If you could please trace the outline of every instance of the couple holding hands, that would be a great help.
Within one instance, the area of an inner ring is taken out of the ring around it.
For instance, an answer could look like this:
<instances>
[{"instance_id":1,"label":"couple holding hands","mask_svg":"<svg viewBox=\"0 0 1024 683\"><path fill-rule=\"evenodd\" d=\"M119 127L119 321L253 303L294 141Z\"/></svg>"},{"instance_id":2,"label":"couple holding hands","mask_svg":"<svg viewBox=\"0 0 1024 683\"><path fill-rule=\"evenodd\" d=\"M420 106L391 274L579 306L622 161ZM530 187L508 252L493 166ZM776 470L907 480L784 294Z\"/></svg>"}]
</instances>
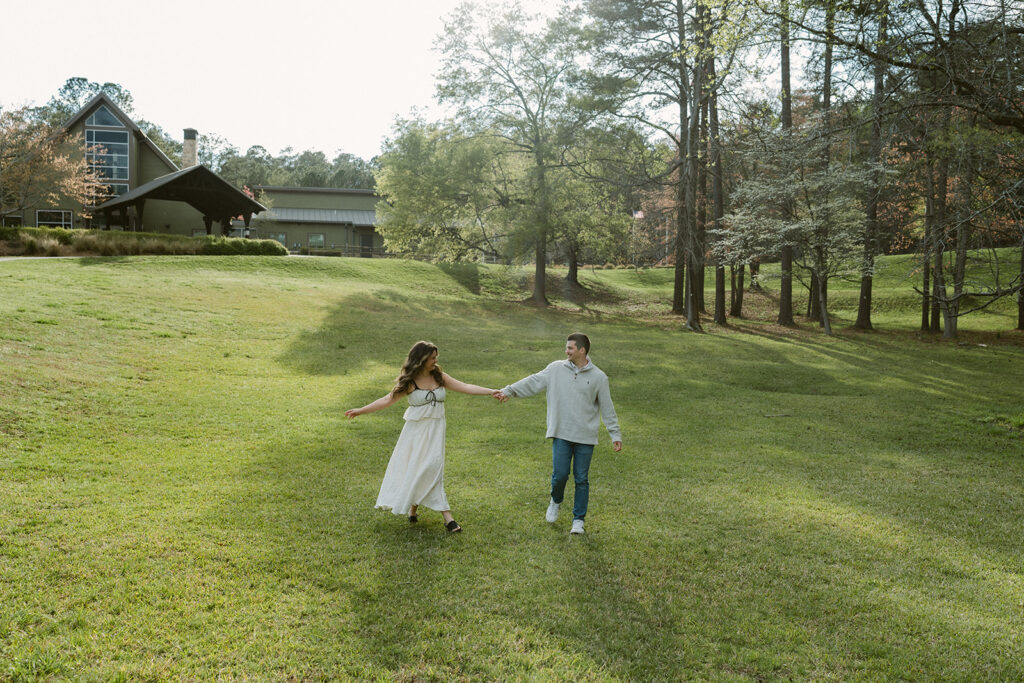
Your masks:
<instances>
[{"instance_id":1,"label":"couple holding hands","mask_svg":"<svg viewBox=\"0 0 1024 683\"><path fill-rule=\"evenodd\" d=\"M550 500L545 519L553 524L557 519L571 469L575 483L572 534L583 534L589 494L588 473L602 418L617 452L622 448L621 434L610 394L608 377L589 360L590 340L585 334L575 333L568 336L565 348L566 359L550 363L545 369L498 390L463 383L444 372L437 363L439 350L433 343L418 341L409 352L394 387L388 394L365 406L345 411L349 418L383 409L406 397L409 403L404 415L405 423L386 470L376 505L417 522L417 508L423 506L441 512L447 531L460 532L462 527L452 517L443 486L446 423L444 404L447 390L473 395L489 395L505 403L510 397L529 397L545 391L547 395L547 438L551 438L553 467Z\"/></svg>"}]
</instances>

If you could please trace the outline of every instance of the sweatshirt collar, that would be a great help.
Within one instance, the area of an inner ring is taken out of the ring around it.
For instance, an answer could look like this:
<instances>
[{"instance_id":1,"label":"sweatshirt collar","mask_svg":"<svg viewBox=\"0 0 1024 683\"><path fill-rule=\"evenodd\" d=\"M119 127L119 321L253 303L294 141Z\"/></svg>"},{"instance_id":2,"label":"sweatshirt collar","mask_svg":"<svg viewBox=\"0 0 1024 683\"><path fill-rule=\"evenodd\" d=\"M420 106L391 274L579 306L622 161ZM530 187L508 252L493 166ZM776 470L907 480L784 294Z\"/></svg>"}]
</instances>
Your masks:
<instances>
[{"instance_id":1,"label":"sweatshirt collar","mask_svg":"<svg viewBox=\"0 0 1024 683\"><path fill-rule=\"evenodd\" d=\"M590 369L594 367L588 355L587 358L587 363L581 368L577 368L573 362L567 359L564 362L568 368L576 372L582 372Z\"/></svg>"}]
</instances>

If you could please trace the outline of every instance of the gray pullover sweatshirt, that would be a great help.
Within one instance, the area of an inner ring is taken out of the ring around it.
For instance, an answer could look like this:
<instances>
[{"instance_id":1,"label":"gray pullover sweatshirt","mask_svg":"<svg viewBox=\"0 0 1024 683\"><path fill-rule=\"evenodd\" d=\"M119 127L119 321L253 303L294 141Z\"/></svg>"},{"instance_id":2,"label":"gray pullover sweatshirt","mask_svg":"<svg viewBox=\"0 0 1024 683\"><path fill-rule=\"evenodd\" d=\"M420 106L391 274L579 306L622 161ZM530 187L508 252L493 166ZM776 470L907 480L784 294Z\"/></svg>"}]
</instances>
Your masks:
<instances>
[{"instance_id":1,"label":"gray pullover sweatshirt","mask_svg":"<svg viewBox=\"0 0 1024 683\"><path fill-rule=\"evenodd\" d=\"M501 391L509 397L527 397L535 395L543 391L547 391L547 429L546 438L557 438L583 444L597 444L600 421L602 418L613 442L622 440L617 418L611 398L607 376L588 359L587 365L579 370L569 359L552 362L543 370L505 387Z\"/></svg>"}]
</instances>

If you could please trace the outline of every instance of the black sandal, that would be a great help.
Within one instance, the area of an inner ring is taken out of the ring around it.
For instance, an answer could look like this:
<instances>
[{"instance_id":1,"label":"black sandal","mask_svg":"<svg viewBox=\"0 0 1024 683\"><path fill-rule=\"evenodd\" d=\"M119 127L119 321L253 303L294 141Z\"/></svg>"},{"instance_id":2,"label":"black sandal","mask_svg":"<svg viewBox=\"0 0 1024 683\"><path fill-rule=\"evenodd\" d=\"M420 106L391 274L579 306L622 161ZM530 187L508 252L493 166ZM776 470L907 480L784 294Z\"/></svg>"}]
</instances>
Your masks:
<instances>
[{"instance_id":1,"label":"black sandal","mask_svg":"<svg viewBox=\"0 0 1024 683\"><path fill-rule=\"evenodd\" d=\"M408 518L408 519L410 523L414 523L418 522L418 516L415 514L410 514Z\"/></svg>"},{"instance_id":2,"label":"black sandal","mask_svg":"<svg viewBox=\"0 0 1024 683\"><path fill-rule=\"evenodd\" d=\"M456 533L457 532L461 532L462 530L461 526L453 519L445 524L445 528L450 532Z\"/></svg>"}]
</instances>

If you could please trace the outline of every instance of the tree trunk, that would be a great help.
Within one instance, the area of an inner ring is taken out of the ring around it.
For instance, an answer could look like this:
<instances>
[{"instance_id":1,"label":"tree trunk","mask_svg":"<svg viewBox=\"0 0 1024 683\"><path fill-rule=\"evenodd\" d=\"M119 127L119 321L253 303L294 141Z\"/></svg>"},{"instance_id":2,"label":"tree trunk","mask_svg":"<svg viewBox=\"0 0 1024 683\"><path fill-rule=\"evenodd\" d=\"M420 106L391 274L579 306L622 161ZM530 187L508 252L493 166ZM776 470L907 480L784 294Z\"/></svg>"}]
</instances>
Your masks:
<instances>
[{"instance_id":1,"label":"tree trunk","mask_svg":"<svg viewBox=\"0 0 1024 683\"><path fill-rule=\"evenodd\" d=\"M724 215L724 195L721 150L721 142L719 132L718 87L714 54L708 59L709 81L710 85L709 112L712 182L712 200L714 227L716 231L721 228L721 222ZM715 275L715 304L714 319L717 324L726 324L725 285L725 267L719 260L716 264Z\"/></svg>"},{"instance_id":2,"label":"tree trunk","mask_svg":"<svg viewBox=\"0 0 1024 683\"><path fill-rule=\"evenodd\" d=\"M687 307L687 281L686 275L687 257L687 206L685 186L686 180L685 168L686 160L686 147L685 138L689 129L688 122L689 103L686 93L681 91L678 106L680 138L677 142L676 197L675 196L676 224L675 259L672 313L678 315L685 315ZM676 21L678 46L687 45L686 26L686 8L681 0L676 0ZM680 59L678 67L679 84L685 84L687 80L685 59Z\"/></svg>"},{"instance_id":3,"label":"tree trunk","mask_svg":"<svg viewBox=\"0 0 1024 683\"><path fill-rule=\"evenodd\" d=\"M828 280L823 277L818 277L818 295L817 297L820 311L819 316L819 321L821 325L827 328L826 333L830 334L830 319L828 315Z\"/></svg>"},{"instance_id":4,"label":"tree trunk","mask_svg":"<svg viewBox=\"0 0 1024 683\"><path fill-rule=\"evenodd\" d=\"M759 291L762 289L760 284L759 277L760 262L759 259L754 259L750 264L750 276L749 291Z\"/></svg>"},{"instance_id":5,"label":"tree trunk","mask_svg":"<svg viewBox=\"0 0 1024 683\"><path fill-rule=\"evenodd\" d=\"M546 296L546 275L547 239L549 231L549 221L551 213L549 191L546 183L545 160L539 142L534 141L534 150L536 169L536 195L538 199L538 209L535 219L537 232L535 256L535 280L531 301L537 305L549 305Z\"/></svg>"},{"instance_id":6,"label":"tree trunk","mask_svg":"<svg viewBox=\"0 0 1024 683\"><path fill-rule=\"evenodd\" d=\"M686 154L683 177L686 194L686 221L688 266L686 308L686 327L693 331L701 331L700 310L695 291L700 284L696 277L701 258L698 254L697 233L698 145L701 102L703 98L704 69L702 59L699 55L694 64L692 84L692 99L686 132ZM698 4L694 35L699 44L703 40L704 32L702 25L704 17L704 9Z\"/></svg>"},{"instance_id":7,"label":"tree trunk","mask_svg":"<svg viewBox=\"0 0 1024 683\"><path fill-rule=\"evenodd\" d=\"M792 129L792 104L790 70L790 46L789 1L783 0L781 9L783 18L780 26L781 60L781 121L784 132L788 135ZM781 256L781 275L778 323L782 325L791 326L795 325L792 302L792 281L793 247L787 244L782 247ZM788 200L783 207L783 220L791 220L794 212Z\"/></svg>"},{"instance_id":8,"label":"tree trunk","mask_svg":"<svg viewBox=\"0 0 1024 683\"><path fill-rule=\"evenodd\" d=\"M578 257L578 248L574 240L570 240L568 246L568 270L566 278L567 282L575 286L579 286L578 273L578 267L577 263Z\"/></svg>"},{"instance_id":9,"label":"tree trunk","mask_svg":"<svg viewBox=\"0 0 1024 683\"><path fill-rule=\"evenodd\" d=\"M951 301L945 306L948 311L947 324L943 332L943 337L951 339L957 337L959 315L966 274L967 249L971 230L970 215L972 210L973 196L972 187L976 176L971 152L967 151L963 170L958 185L960 189L958 205L958 217L955 230L956 240L956 247L953 274L953 296Z\"/></svg>"},{"instance_id":10,"label":"tree trunk","mask_svg":"<svg viewBox=\"0 0 1024 683\"><path fill-rule=\"evenodd\" d=\"M1018 291L1017 297L1018 307L1018 317L1017 330L1024 330L1024 288L1023 288ZM1020 279L1019 283L1024 287L1024 243L1023 242L1021 247L1020 268Z\"/></svg>"},{"instance_id":11,"label":"tree trunk","mask_svg":"<svg viewBox=\"0 0 1024 683\"><path fill-rule=\"evenodd\" d=\"M830 320L827 309L827 280L823 277L816 277L818 284L818 298L820 309L820 319L826 335L832 335L832 330Z\"/></svg>"},{"instance_id":12,"label":"tree trunk","mask_svg":"<svg viewBox=\"0 0 1024 683\"><path fill-rule=\"evenodd\" d=\"M867 207L867 221L865 229L861 284L857 318L854 326L859 329L873 330L871 319L873 284L873 269L879 231L878 218L878 202L882 184L882 175L880 171L875 171L869 193ZM884 88L885 64L881 59L876 59L874 65L874 87L872 107L873 118L871 133L871 162L878 164L882 164L882 144L881 135ZM880 6L879 24L876 45L879 50L886 50L887 39L888 3L883 0Z\"/></svg>"},{"instance_id":13,"label":"tree trunk","mask_svg":"<svg viewBox=\"0 0 1024 683\"><path fill-rule=\"evenodd\" d=\"M686 308L686 223L685 198L682 177L682 166L678 169L679 177L676 186L676 234L674 255L675 259L672 313L676 315L684 315ZM678 151L682 155L682 148Z\"/></svg>"},{"instance_id":14,"label":"tree trunk","mask_svg":"<svg viewBox=\"0 0 1024 683\"><path fill-rule=\"evenodd\" d=\"M547 305L546 292L546 230L541 227L537 239L535 257L536 261L535 268L535 281L531 300L538 305Z\"/></svg>"},{"instance_id":15,"label":"tree trunk","mask_svg":"<svg viewBox=\"0 0 1024 683\"><path fill-rule=\"evenodd\" d=\"M741 264L738 271L735 274L735 278L732 293L732 306L730 311L730 315L737 318L742 317L743 294L745 265Z\"/></svg>"},{"instance_id":16,"label":"tree trunk","mask_svg":"<svg viewBox=\"0 0 1024 683\"><path fill-rule=\"evenodd\" d=\"M817 274L812 270L810 278L810 284L808 292L808 298L807 317L812 321L820 322L820 310L818 294L818 287Z\"/></svg>"},{"instance_id":17,"label":"tree trunk","mask_svg":"<svg viewBox=\"0 0 1024 683\"><path fill-rule=\"evenodd\" d=\"M924 233L922 244L923 263L922 276L921 332L928 332L930 324L929 315L931 302L930 291L930 269L931 249L935 227L935 194L934 163L930 152L926 150L925 179L925 210Z\"/></svg>"},{"instance_id":18,"label":"tree trunk","mask_svg":"<svg viewBox=\"0 0 1024 683\"><path fill-rule=\"evenodd\" d=\"M830 226L830 213L828 209L829 199L827 186L824 201L825 208L822 219L822 228L818 231L819 244L814 247L814 259L818 266L811 276L811 285L808 300L808 317L813 321L818 321L825 329L825 334L831 334L831 327L827 312L827 266L825 262L826 254L820 238L826 237ZM823 170L826 176L830 175L831 161L831 102L833 46L830 38L826 38L823 62L822 106L823 131L825 142L823 149L822 160ZM833 2L826 2L825 33L830 36L833 32L835 10Z\"/></svg>"},{"instance_id":19,"label":"tree trunk","mask_svg":"<svg viewBox=\"0 0 1024 683\"><path fill-rule=\"evenodd\" d=\"M940 160L935 180L935 213L934 217L931 248L934 265L933 273L932 304L930 327L930 331L937 333L942 330L942 304L945 300L945 289L943 273L943 256L946 239L948 184L949 157L943 156Z\"/></svg>"},{"instance_id":20,"label":"tree trunk","mask_svg":"<svg viewBox=\"0 0 1024 683\"><path fill-rule=\"evenodd\" d=\"M707 309L705 299L705 276L706 230L708 218L708 155L710 142L708 132L708 113L709 105L708 98L705 98L700 109L699 135L698 142L698 193L695 249L696 277L695 299L699 312L706 313ZM707 47L707 40L702 38L702 47ZM703 30L707 30L707 23L702 23Z\"/></svg>"},{"instance_id":21,"label":"tree trunk","mask_svg":"<svg viewBox=\"0 0 1024 683\"><path fill-rule=\"evenodd\" d=\"M735 309L737 273L735 266L731 265L729 266L730 288L730 310Z\"/></svg>"}]
</instances>

